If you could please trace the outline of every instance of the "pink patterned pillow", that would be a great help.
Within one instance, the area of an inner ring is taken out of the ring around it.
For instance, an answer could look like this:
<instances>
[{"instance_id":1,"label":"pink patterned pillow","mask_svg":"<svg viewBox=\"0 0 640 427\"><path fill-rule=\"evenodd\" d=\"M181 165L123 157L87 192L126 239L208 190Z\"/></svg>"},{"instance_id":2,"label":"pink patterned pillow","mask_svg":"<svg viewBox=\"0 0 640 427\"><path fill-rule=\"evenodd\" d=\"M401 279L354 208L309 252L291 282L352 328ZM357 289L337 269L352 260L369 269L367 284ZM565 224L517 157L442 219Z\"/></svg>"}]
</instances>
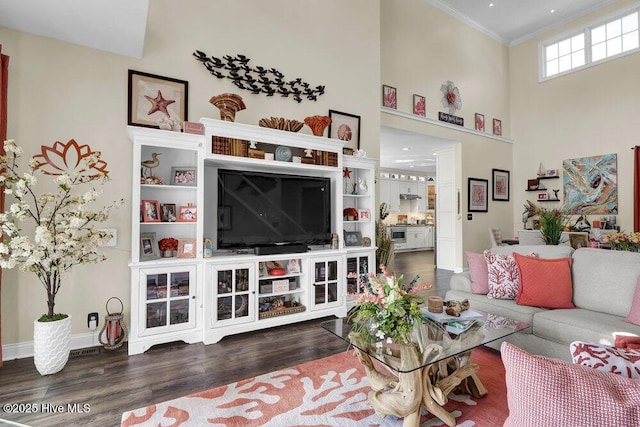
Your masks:
<instances>
[{"instance_id":1,"label":"pink patterned pillow","mask_svg":"<svg viewBox=\"0 0 640 427\"><path fill-rule=\"evenodd\" d=\"M574 363L602 371L618 374L626 377L640 379L640 351L631 349L620 349L615 347L578 341L570 343L570 349L572 357Z\"/></svg>"},{"instance_id":2,"label":"pink patterned pillow","mask_svg":"<svg viewBox=\"0 0 640 427\"><path fill-rule=\"evenodd\" d=\"M487 262L483 254L479 254L466 251L467 261L471 278L471 289L472 293L486 295L488 292L488 273Z\"/></svg>"},{"instance_id":3,"label":"pink patterned pillow","mask_svg":"<svg viewBox=\"0 0 640 427\"><path fill-rule=\"evenodd\" d=\"M640 325L640 277L639 275L630 311L628 315L624 320L627 322L638 325Z\"/></svg>"},{"instance_id":4,"label":"pink patterned pillow","mask_svg":"<svg viewBox=\"0 0 640 427\"><path fill-rule=\"evenodd\" d=\"M486 260L488 272L488 290L487 297L494 299L502 299L515 300L517 296L520 282L520 273L514 258L512 254L496 254L486 249L483 254Z\"/></svg>"},{"instance_id":5,"label":"pink patterned pillow","mask_svg":"<svg viewBox=\"0 0 640 427\"><path fill-rule=\"evenodd\" d=\"M577 426L640 426L640 381L546 357L532 355L506 342L501 345L501 354L505 369L509 415L503 427L529 427L537 426L554 427Z\"/></svg>"}]
</instances>

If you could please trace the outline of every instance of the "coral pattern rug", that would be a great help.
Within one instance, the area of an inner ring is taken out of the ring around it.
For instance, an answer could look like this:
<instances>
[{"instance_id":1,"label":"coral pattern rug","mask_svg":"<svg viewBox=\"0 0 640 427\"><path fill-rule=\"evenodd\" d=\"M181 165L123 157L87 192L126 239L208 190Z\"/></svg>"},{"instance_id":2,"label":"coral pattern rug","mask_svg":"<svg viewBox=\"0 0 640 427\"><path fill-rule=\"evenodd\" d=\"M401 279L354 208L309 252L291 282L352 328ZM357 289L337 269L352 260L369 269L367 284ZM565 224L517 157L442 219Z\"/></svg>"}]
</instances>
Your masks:
<instances>
[{"instance_id":1,"label":"coral pattern rug","mask_svg":"<svg viewBox=\"0 0 640 427\"><path fill-rule=\"evenodd\" d=\"M367 403L368 381L363 368L353 353L350 351L187 396L127 412L122 415L121 426L248 426L402 426L402 420L393 416L379 417ZM480 365L478 375L490 393L479 399L453 391L445 408L454 415L458 426L491 426L502 425L508 415L504 367L498 353L484 347L473 351L472 360ZM421 427L444 426L440 420L425 412L421 419Z\"/></svg>"}]
</instances>

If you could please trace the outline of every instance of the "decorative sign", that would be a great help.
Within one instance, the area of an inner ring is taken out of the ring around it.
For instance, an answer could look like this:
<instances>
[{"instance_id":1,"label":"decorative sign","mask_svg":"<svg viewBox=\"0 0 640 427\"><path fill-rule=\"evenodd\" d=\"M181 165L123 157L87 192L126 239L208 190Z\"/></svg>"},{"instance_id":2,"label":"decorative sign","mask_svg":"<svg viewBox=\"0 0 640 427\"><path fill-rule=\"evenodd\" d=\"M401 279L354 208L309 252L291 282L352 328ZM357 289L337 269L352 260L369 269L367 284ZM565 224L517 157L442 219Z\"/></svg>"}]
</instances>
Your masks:
<instances>
[{"instance_id":1,"label":"decorative sign","mask_svg":"<svg viewBox=\"0 0 640 427\"><path fill-rule=\"evenodd\" d=\"M441 121L453 124L460 126L464 126L464 118L442 112L439 112L438 118Z\"/></svg>"}]
</instances>

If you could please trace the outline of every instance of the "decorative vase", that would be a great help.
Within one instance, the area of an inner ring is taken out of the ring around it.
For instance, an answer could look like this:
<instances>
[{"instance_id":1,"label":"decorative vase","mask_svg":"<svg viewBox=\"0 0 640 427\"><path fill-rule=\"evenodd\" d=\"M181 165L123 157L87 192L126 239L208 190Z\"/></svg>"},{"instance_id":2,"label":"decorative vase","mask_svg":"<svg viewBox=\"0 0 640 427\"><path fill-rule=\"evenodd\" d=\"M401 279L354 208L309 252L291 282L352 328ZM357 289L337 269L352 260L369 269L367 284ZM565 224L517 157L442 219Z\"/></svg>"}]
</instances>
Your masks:
<instances>
[{"instance_id":1,"label":"decorative vase","mask_svg":"<svg viewBox=\"0 0 640 427\"><path fill-rule=\"evenodd\" d=\"M209 102L220 110L221 120L234 122L236 112L246 109L246 107L242 99L239 95L230 93L225 93L211 97Z\"/></svg>"},{"instance_id":2,"label":"decorative vase","mask_svg":"<svg viewBox=\"0 0 640 427\"><path fill-rule=\"evenodd\" d=\"M311 128L313 135L318 136L323 136L325 128L332 122L331 118L327 116L322 116L316 115L314 116L309 116L304 119L304 123Z\"/></svg>"},{"instance_id":3,"label":"decorative vase","mask_svg":"<svg viewBox=\"0 0 640 427\"><path fill-rule=\"evenodd\" d=\"M71 344L71 315L66 318L51 322L44 322L34 321L34 361L37 371L42 375L47 375L54 374L62 370L68 361Z\"/></svg>"}]
</instances>

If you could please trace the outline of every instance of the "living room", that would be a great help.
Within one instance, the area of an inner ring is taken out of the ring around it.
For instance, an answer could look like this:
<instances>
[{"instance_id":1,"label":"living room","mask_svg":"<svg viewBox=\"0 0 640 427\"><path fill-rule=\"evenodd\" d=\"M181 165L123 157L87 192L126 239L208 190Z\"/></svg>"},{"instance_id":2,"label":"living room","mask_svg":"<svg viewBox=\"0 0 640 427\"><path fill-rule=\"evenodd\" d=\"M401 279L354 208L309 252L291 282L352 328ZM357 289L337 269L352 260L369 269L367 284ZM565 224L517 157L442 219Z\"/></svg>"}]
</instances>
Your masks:
<instances>
[{"instance_id":1,"label":"living room","mask_svg":"<svg viewBox=\"0 0 640 427\"><path fill-rule=\"evenodd\" d=\"M562 169L562 160L608 153L618 153L619 226L630 231L633 223L632 191L633 163L630 149L636 142L640 89L634 70L640 69L640 58L634 54L540 83L538 76L538 42L637 4L633 1L607 2L607 6L509 47L424 0L372 0L295 2L284 0L262 2L255 0L240 2L193 0L181 3L155 0L149 3L143 54L139 59L0 27L2 53L10 56L7 136L23 146L26 153L40 152L40 146L73 139L101 152L109 167L111 180L104 188L104 201L131 197L132 149L127 134L127 70L131 69L189 81L189 121L218 117L218 112L208 101L214 95L229 92L240 93L248 107L236 115L236 122L256 125L260 118L274 116L299 119L336 110L361 116L360 146L372 158L378 157L380 126L393 127L461 142L459 187L465 213L467 177L490 179L493 168L511 171L511 197L509 202L488 201L488 213L474 213L472 220L460 219L461 240L456 250L455 269L465 268L464 250L479 252L488 247L487 228L499 227L507 237L521 227L522 206L531 194L524 191L527 180L534 177L541 162L547 169ZM104 249L107 262L73 269L58 297L59 310L74 316L73 334L87 334L86 317L88 312L104 313L104 304L112 295L123 299L125 318L129 316L131 202L114 212L108 226L118 230L117 246ZM327 89L316 101L295 102L292 98L258 96L236 88L230 80L215 79L191 54L197 49L216 56L244 54L257 64L275 67ZM33 338L33 322L47 307L37 278L15 270L2 271L2 340L4 361L23 356ZM397 111L411 114L413 93L426 96L426 117L436 120L441 107L441 86L450 80L459 88L464 103L456 115L465 118L465 128L473 129L475 112L484 114L488 124L493 117L502 121L503 140L475 133L469 133L381 110L382 84L397 88Z\"/></svg>"}]
</instances>

